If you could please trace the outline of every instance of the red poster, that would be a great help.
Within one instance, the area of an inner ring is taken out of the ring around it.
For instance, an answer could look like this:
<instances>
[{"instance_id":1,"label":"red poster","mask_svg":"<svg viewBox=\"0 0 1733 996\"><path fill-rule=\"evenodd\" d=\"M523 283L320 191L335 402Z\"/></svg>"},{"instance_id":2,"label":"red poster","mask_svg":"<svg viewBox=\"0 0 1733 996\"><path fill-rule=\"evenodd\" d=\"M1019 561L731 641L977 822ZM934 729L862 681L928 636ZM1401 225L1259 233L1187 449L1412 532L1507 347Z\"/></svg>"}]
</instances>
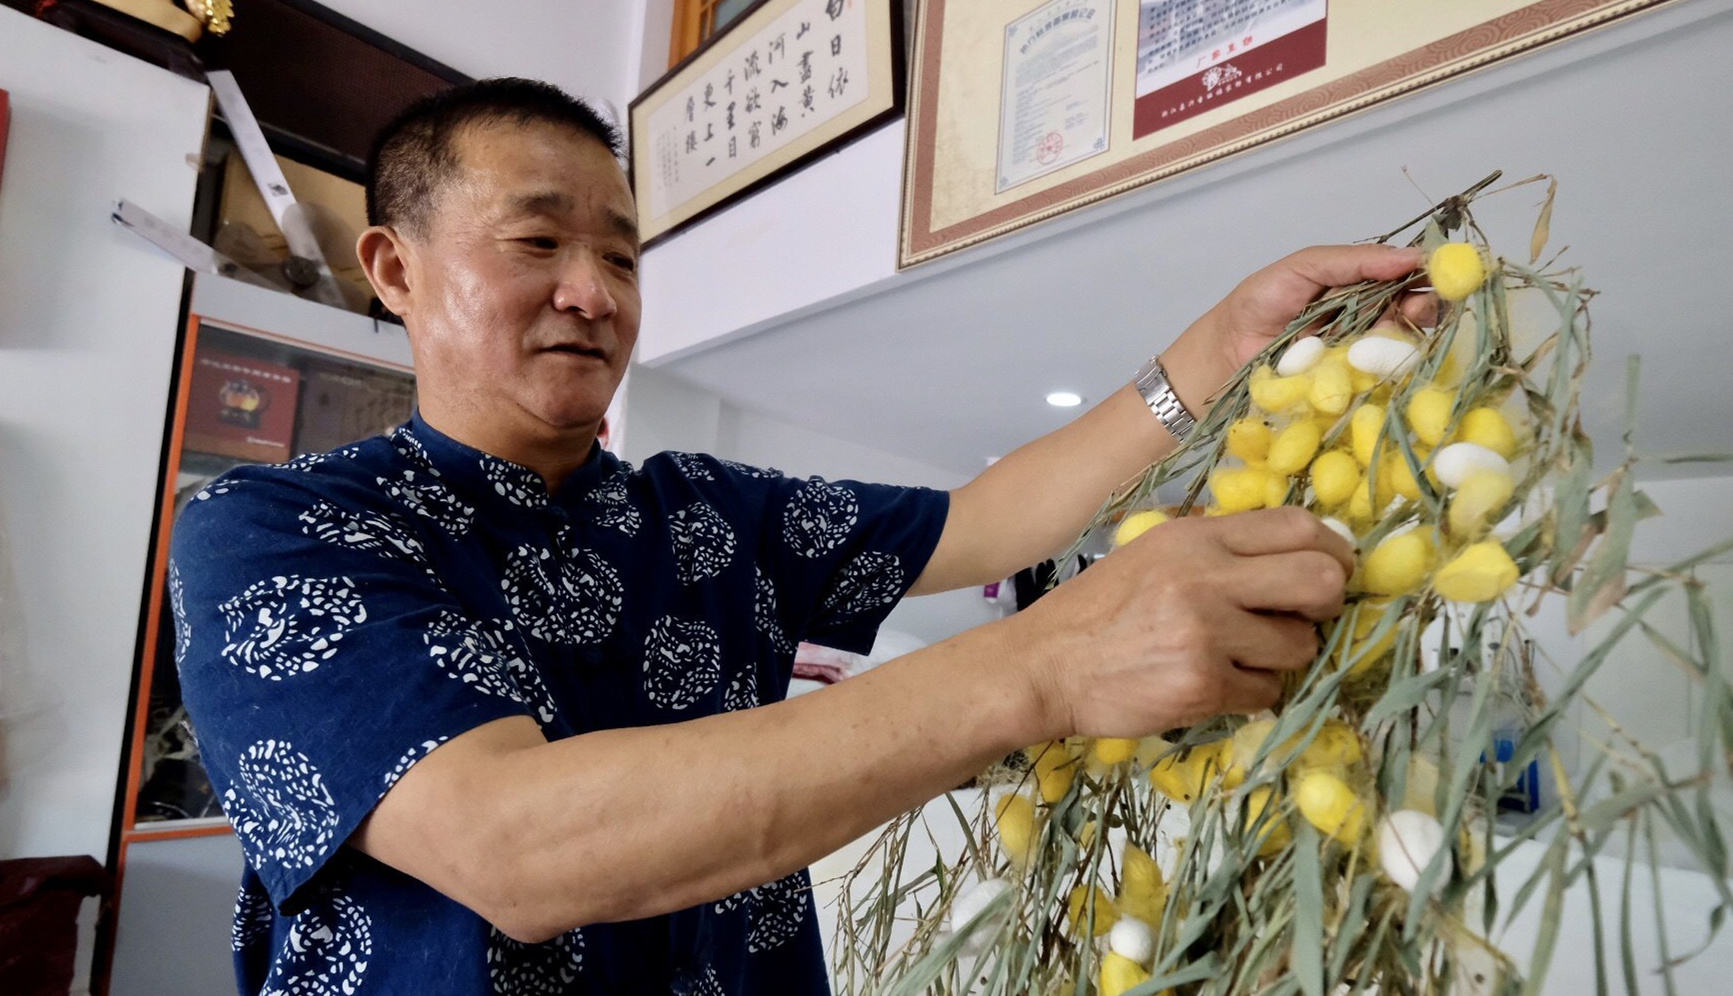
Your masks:
<instances>
[{"instance_id":1,"label":"red poster","mask_svg":"<svg viewBox=\"0 0 1733 996\"><path fill-rule=\"evenodd\" d=\"M185 429L185 448L256 462L283 462L291 456L300 373L293 368L218 352L200 351L192 374Z\"/></svg>"},{"instance_id":2,"label":"red poster","mask_svg":"<svg viewBox=\"0 0 1733 996\"><path fill-rule=\"evenodd\" d=\"M1141 5L1133 137L1138 139L1325 65L1327 0L1162 0Z\"/></svg>"}]
</instances>

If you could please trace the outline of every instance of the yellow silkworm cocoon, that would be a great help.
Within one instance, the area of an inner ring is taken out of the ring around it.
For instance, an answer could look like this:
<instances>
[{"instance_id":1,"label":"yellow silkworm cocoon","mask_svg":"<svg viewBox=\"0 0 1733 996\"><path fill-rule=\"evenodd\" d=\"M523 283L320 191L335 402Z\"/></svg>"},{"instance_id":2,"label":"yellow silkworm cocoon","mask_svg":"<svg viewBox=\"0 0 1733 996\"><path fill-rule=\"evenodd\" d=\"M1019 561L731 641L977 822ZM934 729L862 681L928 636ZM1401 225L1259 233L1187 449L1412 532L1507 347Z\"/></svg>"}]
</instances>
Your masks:
<instances>
[{"instance_id":1,"label":"yellow silkworm cocoon","mask_svg":"<svg viewBox=\"0 0 1733 996\"><path fill-rule=\"evenodd\" d=\"M1288 477L1271 473L1266 475L1264 499L1265 507L1276 508L1285 504L1292 480Z\"/></svg>"},{"instance_id":2,"label":"yellow silkworm cocoon","mask_svg":"<svg viewBox=\"0 0 1733 996\"><path fill-rule=\"evenodd\" d=\"M1211 488L1216 500L1215 504L1225 513L1249 511L1264 507L1267 499L1269 472L1261 467L1245 467L1241 468L1219 468L1211 474Z\"/></svg>"},{"instance_id":3,"label":"yellow silkworm cocoon","mask_svg":"<svg viewBox=\"0 0 1733 996\"><path fill-rule=\"evenodd\" d=\"M1350 640L1336 651L1337 664L1347 663L1350 676L1363 673L1394 648L1397 637L1396 627L1392 626L1380 637L1373 641L1372 636L1388 607L1388 602L1378 601L1365 603L1359 612Z\"/></svg>"},{"instance_id":4,"label":"yellow silkworm cocoon","mask_svg":"<svg viewBox=\"0 0 1733 996\"><path fill-rule=\"evenodd\" d=\"M1368 475L1353 487L1353 497L1348 498L1348 521L1362 525L1373 522L1373 489L1379 483L1374 480L1377 475Z\"/></svg>"},{"instance_id":5,"label":"yellow silkworm cocoon","mask_svg":"<svg viewBox=\"0 0 1733 996\"><path fill-rule=\"evenodd\" d=\"M1134 756L1140 742L1134 738L1100 738L1095 740L1092 749L1092 761L1107 766L1114 766L1129 760Z\"/></svg>"},{"instance_id":6,"label":"yellow silkworm cocoon","mask_svg":"<svg viewBox=\"0 0 1733 996\"><path fill-rule=\"evenodd\" d=\"M1486 266L1479 250L1471 244L1457 242L1443 244L1434 249L1427 264L1427 271L1435 291L1444 301L1457 302L1464 300L1482 285L1486 278Z\"/></svg>"},{"instance_id":7,"label":"yellow silkworm cocoon","mask_svg":"<svg viewBox=\"0 0 1733 996\"><path fill-rule=\"evenodd\" d=\"M1327 508L1334 508L1349 500L1356 485L1361 479L1360 467L1352 456L1345 452L1332 450L1319 455L1313 462L1310 475L1314 492L1320 504Z\"/></svg>"},{"instance_id":8,"label":"yellow silkworm cocoon","mask_svg":"<svg viewBox=\"0 0 1733 996\"><path fill-rule=\"evenodd\" d=\"M1001 846L1008 859L1019 868L1025 866L1033 855L1038 841L1038 826L1034 806L1030 799L1020 794L1007 794L999 799L995 806L997 828L999 832Z\"/></svg>"},{"instance_id":9,"label":"yellow silkworm cocoon","mask_svg":"<svg viewBox=\"0 0 1733 996\"><path fill-rule=\"evenodd\" d=\"M1470 545L1441 568L1434 580L1434 587L1443 598L1453 602L1482 603L1498 598L1517 582L1520 574L1518 567L1501 544L1497 541L1487 540Z\"/></svg>"},{"instance_id":10,"label":"yellow silkworm cocoon","mask_svg":"<svg viewBox=\"0 0 1733 996\"><path fill-rule=\"evenodd\" d=\"M1435 554L1434 544L1428 536L1418 530L1412 530L1385 539L1366 557L1361 574L1361 587L1366 591L1383 596L1400 596L1418 590L1423 584L1432 567Z\"/></svg>"},{"instance_id":11,"label":"yellow silkworm cocoon","mask_svg":"<svg viewBox=\"0 0 1733 996\"><path fill-rule=\"evenodd\" d=\"M1372 479L1368 478L1357 483L1348 505L1347 514L1351 521L1363 524L1370 522L1373 516L1373 511L1370 494L1373 484Z\"/></svg>"},{"instance_id":12,"label":"yellow silkworm cocoon","mask_svg":"<svg viewBox=\"0 0 1733 996\"><path fill-rule=\"evenodd\" d=\"M1165 881L1153 857L1135 845L1127 843L1124 849L1120 869L1119 910L1123 914L1151 924L1159 922L1166 895Z\"/></svg>"},{"instance_id":13,"label":"yellow silkworm cocoon","mask_svg":"<svg viewBox=\"0 0 1733 996\"><path fill-rule=\"evenodd\" d=\"M1276 725L1273 719L1257 719L1247 723L1234 733L1224 757L1226 767L1242 782L1254 769L1254 763L1259 753L1264 747ZM1283 744L1270 748L1265 760L1272 767L1278 769L1285 768L1291 761L1294 747L1299 738L1296 734Z\"/></svg>"},{"instance_id":14,"label":"yellow silkworm cocoon","mask_svg":"<svg viewBox=\"0 0 1733 996\"><path fill-rule=\"evenodd\" d=\"M1268 423L1256 418L1243 418L1231 424L1227 430L1226 445L1227 453L1249 463L1262 463L1267 457L1272 436Z\"/></svg>"},{"instance_id":15,"label":"yellow silkworm cocoon","mask_svg":"<svg viewBox=\"0 0 1733 996\"><path fill-rule=\"evenodd\" d=\"M1118 912L1111 897L1099 887L1079 885L1071 891L1068 901L1068 927L1073 935L1081 934L1088 924L1092 905L1094 921L1091 936L1099 937L1109 933L1118 917Z\"/></svg>"},{"instance_id":16,"label":"yellow silkworm cocoon","mask_svg":"<svg viewBox=\"0 0 1733 996\"><path fill-rule=\"evenodd\" d=\"M1226 738L1201 747L1194 751L1198 763L1205 768L1204 775L1206 779L1218 777L1226 788L1231 789L1239 787L1245 780L1245 773L1233 765L1233 744L1231 738Z\"/></svg>"},{"instance_id":17,"label":"yellow silkworm cocoon","mask_svg":"<svg viewBox=\"0 0 1733 996\"><path fill-rule=\"evenodd\" d=\"M1368 468L1365 475L1355 488L1347 507L1348 518L1359 523L1368 523L1380 516L1394 499L1391 456L1386 452L1374 465Z\"/></svg>"},{"instance_id":18,"label":"yellow silkworm cocoon","mask_svg":"<svg viewBox=\"0 0 1733 996\"><path fill-rule=\"evenodd\" d=\"M1351 727L1341 721L1332 719L1327 721L1314 738L1294 761L1295 766L1305 768L1330 768L1343 769L1362 763L1364 755L1359 737Z\"/></svg>"},{"instance_id":19,"label":"yellow silkworm cocoon","mask_svg":"<svg viewBox=\"0 0 1733 996\"><path fill-rule=\"evenodd\" d=\"M1317 423L1310 420L1302 420L1289 425L1276 435L1270 448L1267 466L1270 471L1285 476L1290 476L1306 468L1317 453L1321 442L1322 434Z\"/></svg>"},{"instance_id":20,"label":"yellow silkworm cocoon","mask_svg":"<svg viewBox=\"0 0 1733 996\"><path fill-rule=\"evenodd\" d=\"M1451 499L1447 514L1448 525L1452 536L1461 539L1475 537L1492 521L1492 517L1507 506L1513 494L1515 484L1510 474L1496 470L1480 470L1469 473Z\"/></svg>"},{"instance_id":21,"label":"yellow silkworm cocoon","mask_svg":"<svg viewBox=\"0 0 1733 996\"><path fill-rule=\"evenodd\" d=\"M1166 740L1159 736L1150 736L1139 741L1139 747L1133 758L1138 771L1147 771L1155 763L1158 758L1171 749L1172 745Z\"/></svg>"},{"instance_id":22,"label":"yellow silkworm cocoon","mask_svg":"<svg viewBox=\"0 0 1733 996\"><path fill-rule=\"evenodd\" d=\"M1334 773L1321 769L1310 769L1300 775L1293 789L1297 807L1304 818L1321 832L1347 845L1353 845L1363 836L1366 826L1366 806L1350 786Z\"/></svg>"},{"instance_id":23,"label":"yellow silkworm cocoon","mask_svg":"<svg viewBox=\"0 0 1733 996\"><path fill-rule=\"evenodd\" d=\"M1076 763L1062 743L1051 741L1031 749L1033 756L1033 768L1038 790L1044 802L1051 805L1060 801L1070 789L1075 777Z\"/></svg>"},{"instance_id":24,"label":"yellow silkworm cocoon","mask_svg":"<svg viewBox=\"0 0 1733 996\"><path fill-rule=\"evenodd\" d=\"M1367 403L1357 408L1351 419L1349 432L1353 454L1357 462L1363 467L1369 467L1375 458L1377 444L1383 429L1386 417L1386 410L1377 404Z\"/></svg>"},{"instance_id":25,"label":"yellow silkworm cocoon","mask_svg":"<svg viewBox=\"0 0 1733 996\"><path fill-rule=\"evenodd\" d=\"M1456 438L1461 441L1480 445L1497 453L1508 461L1515 457L1517 446L1516 435L1510 423L1498 410L1488 407L1479 407L1465 413L1457 430Z\"/></svg>"},{"instance_id":26,"label":"yellow silkworm cocoon","mask_svg":"<svg viewBox=\"0 0 1733 996\"><path fill-rule=\"evenodd\" d=\"M1259 786L1249 791L1244 804L1243 817L1243 827L1246 832L1257 832L1258 857L1268 859L1274 857L1291 844L1291 832L1278 812L1270 812L1266 821L1265 814L1276 797L1270 786ZM1260 828L1259 821L1264 821Z\"/></svg>"},{"instance_id":27,"label":"yellow silkworm cocoon","mask_svg":"<svg viewBox=\"0 0 1733 996\"><path fill-rule=\"evenodd\" d=\"M1444 439L1456 399L1451 393L1438 388L1429 387L1417 391L1411 398L1406 410L1408 424L1415 438L1430 447L1435 447Z\"/></svg>"},{"instance_id":28,"label":"yellow silkworm cocoon","mask_svg":"<svg viewBox=\"0 0 1733 996\"><path fill-rule=\"evenodd\" d=\"M1402 453L1393 451L1385 459L1388 470L1388 484L1395 494L1410 500L1419 500L1421 492L1419 482ZM1415 454L1416 459L1424 466L1429 455L1429 451L1417 447Z\"/></svg>"},{"instance_id":29,"label":"yellow silkworm cocoon","mask_svg":"<svg viewBox=\"0 0 1733 996\"><path fill-rule=\"evenodd\" d=\"M1170 755L1157 762L1151 769L1149 775L1152 785L1163 794L1174 801L1188 804L1199 797L1208 781L1222 772L1222 761L1218 746L1213 744L1195 748L1182 758L1179 754Z\"/></svg>"},{"instance_id":30,"label":"yellow silkworm cocoon","mask_svg":"<svg viewBox=\"0 0 1733 996\"><path fill-rule=\"evenodd\" d=\"M1328 362L1322 362L1312 372L1312 381L1308 396L1309 403L1316 411L1333 416L1339 415L1346 411L1355 393L1351 377L1351 369L1344 364Z\"/></svg>"},{"instance_id":31,"label":"yellow silkworm cocoon","mask_svg":"<svg viewBox=\"0 0 1733 996\"><path fill-rule=\"evenodd\" d=\"M1310 374L1302 374L1290 377L1279 377L1267 364L1256 369L1249 379L1249 392L1253 404L1267 413L1277 413L1289 410L1305 403L1311 386Z\"/></svg>"},{"instance_id":32,"label":"yellow silkworm cocoon","mask_svg":"<svg viewBox=\"0 0 1733 996\"><path fill-rule=\"evenodd\" d=\"M1151 975L1143 966L1131 959L1110 950L1101 959L1098 992L1100 996L1120 996L1149 980ZM1164 991L1163 996L1170 991Z\"/></svg>"},{"instance_id":33,"label":"yellow silkworm cocoon","mask_svg":"<svg viewBox=\"0 0 1733 996\"><path fill-rule=\"evenodd\" d=\"M1136 512L1124 518L1114 533L1114 546L1123 546L1131 542L1155 526L1168 521L1166 514L1158 510L1151 509Z\"/></svg>"},{"instance_id":34,"label":"yellow silkworm cocoon","mask_svg":"<svg viewBox=\"0 0 1733 996\"><path fill-rule=\"evenodd\" d=\"M1435 763L1417 754L1410 756L1405 779L1403 809L1415 810L1437 817L1436 799L1439 780L1439 773Z\"/></svg>"},{"instance_id":35,"label":"yellow silkworm cocoon","mask_svg":"<svg viewBox=\"0 0 1733 996\"><path fill-rule=\"evenodd\" d=\"M1086 852L1091 851L1096 838L1098 827L1097 820L1088 820L1080 827L1077 836L1079 851Z\"/></svg>"}]
</instances>

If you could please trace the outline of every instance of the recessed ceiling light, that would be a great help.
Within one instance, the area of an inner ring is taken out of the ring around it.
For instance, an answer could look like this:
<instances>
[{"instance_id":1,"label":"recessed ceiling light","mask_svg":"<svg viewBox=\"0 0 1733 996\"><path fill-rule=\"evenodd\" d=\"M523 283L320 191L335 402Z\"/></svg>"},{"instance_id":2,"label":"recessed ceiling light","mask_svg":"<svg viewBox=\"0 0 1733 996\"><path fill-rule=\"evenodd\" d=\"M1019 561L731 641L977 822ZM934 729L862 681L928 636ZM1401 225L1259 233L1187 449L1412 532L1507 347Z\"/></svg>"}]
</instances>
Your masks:
<instances>
[{"instance_id":1,"label":"recessed ceiling light","mask_svg":"<svg viewBox=\"0 0 1733 996\"><path fill-rule=\"evenodd\" d=\"M1084 399L1079 394L1068 391L1055 391L1046 396L1047 403L1056 407L1075 407L1081 405Z\"/></svg>"}]
</instances>

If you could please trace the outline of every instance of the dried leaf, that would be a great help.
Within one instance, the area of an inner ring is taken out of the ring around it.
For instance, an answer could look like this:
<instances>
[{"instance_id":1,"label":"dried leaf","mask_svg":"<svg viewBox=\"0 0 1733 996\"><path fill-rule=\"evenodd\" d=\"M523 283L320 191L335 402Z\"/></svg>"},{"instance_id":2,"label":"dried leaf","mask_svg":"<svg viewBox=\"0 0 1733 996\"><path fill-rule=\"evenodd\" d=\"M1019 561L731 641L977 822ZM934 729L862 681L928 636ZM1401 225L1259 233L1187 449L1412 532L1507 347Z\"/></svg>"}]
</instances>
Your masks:
<instances>
[{"instance_id":1,"label":"dried leaf","mask_svg":"<svg viewBox=\"0 0 1733 996\"><path fill-rule=\"evenodd\" d=\"M1550 229L1554 200L1557 190L1557 181L1555 177L1549 181L1547 193L1541 209L1531 238L1529 264L1534 265L1539 259L1550 236Z\"/></svg>"}]
</instances>

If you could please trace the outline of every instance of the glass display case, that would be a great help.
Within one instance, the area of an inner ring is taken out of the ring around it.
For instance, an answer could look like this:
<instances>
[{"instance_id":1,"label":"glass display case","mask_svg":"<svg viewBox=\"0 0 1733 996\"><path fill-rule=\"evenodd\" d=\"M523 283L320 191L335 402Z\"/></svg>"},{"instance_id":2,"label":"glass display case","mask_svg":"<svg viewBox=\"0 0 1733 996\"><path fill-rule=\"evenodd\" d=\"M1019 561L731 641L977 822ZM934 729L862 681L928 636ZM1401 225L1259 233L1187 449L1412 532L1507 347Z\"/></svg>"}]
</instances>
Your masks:
<instances>
[{"instance_id":1,"label":"glass display case","mask_svg":"<svg viewBox=\"0 0 1733 996\"><path fill-rule=\"evenodd\" d=\"M126 845L150 838L227 833L219 802L200 763L195 739L181 696L174 658L174 623L166 590L167 560L174 521L189 500L219 475L242 464L283 462L301 454L322 452L389 430L410 418L416 400L413 374L397 348L395 360L346 343L347 349L196 315L190 319L174 394L157 539L146 599L144 628L120 822L123 864Z\"/></svg>"}]
</instances>

